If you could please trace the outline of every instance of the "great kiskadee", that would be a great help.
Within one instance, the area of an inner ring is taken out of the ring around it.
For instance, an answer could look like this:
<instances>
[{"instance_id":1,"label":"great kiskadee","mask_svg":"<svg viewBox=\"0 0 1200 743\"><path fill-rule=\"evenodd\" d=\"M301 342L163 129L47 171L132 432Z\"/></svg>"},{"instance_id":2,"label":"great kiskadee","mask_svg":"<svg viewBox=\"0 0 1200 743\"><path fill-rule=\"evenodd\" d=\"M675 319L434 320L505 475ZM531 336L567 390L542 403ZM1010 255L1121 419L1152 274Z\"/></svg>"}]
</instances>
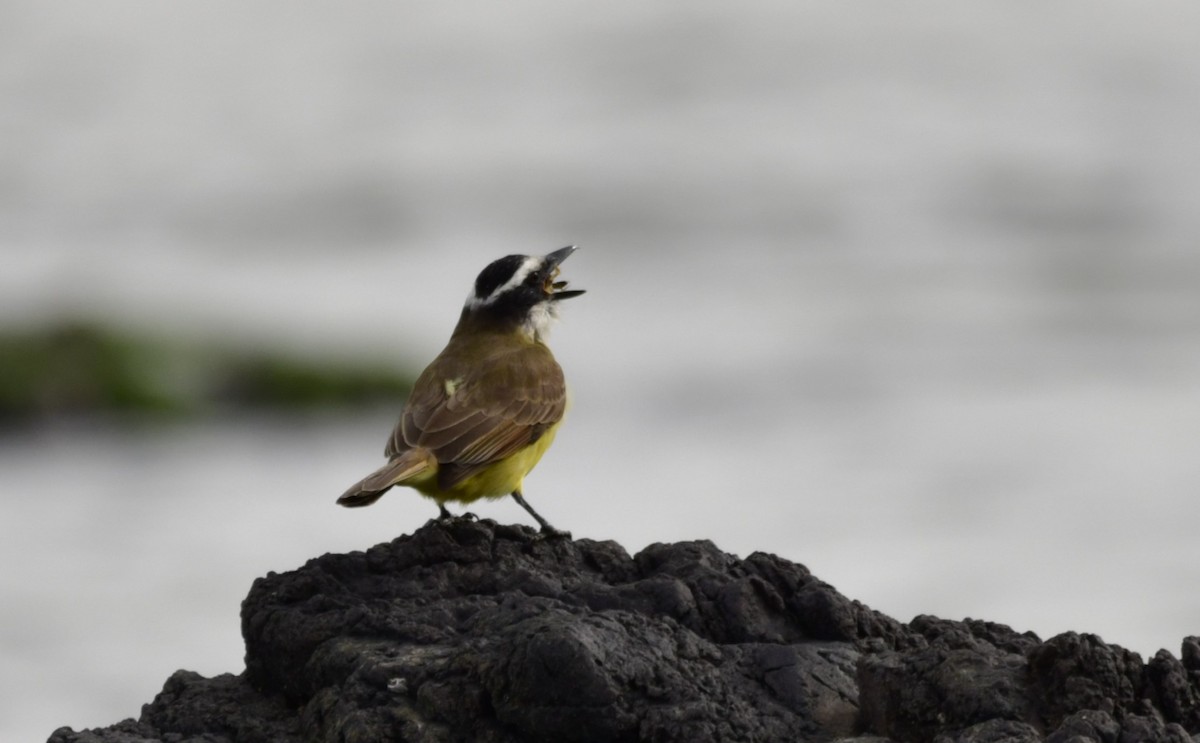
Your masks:
<instances>
[{"instance_id":1,"label":"great kiskadee","mask_svg":"<svg viewBox=\"0 0 1200 743\"><path fill-rule=\"evenodd\" d=\"M385 449L388 463L348 489L337 502L350 507L371 505L396 484L411 487L438 503L441 519L452 518L444 506L447 501L471 502L481 498L498 498L510 494L540 525L543 533L558 533L522 496L523 481L552 443L568 404L563 372L545 342L549 327L558 315L558 302L585 293L581 290L566 290L567 282L558 280L561 262L575 251L574 245L540 256L510 255L492 262L478 275L447 346L419 376Z\"/></svg>"}]
</instances>

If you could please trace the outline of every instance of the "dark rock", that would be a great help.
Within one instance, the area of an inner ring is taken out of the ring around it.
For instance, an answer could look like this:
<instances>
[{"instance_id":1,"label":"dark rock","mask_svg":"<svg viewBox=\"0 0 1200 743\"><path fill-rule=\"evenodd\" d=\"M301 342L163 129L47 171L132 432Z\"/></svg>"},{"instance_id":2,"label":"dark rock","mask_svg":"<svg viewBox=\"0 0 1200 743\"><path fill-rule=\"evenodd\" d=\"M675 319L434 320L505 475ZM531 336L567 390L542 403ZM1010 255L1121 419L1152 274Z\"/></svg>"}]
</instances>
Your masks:
<instances>
[{"instance_id":1,"label":"dark rock","mask_svg":"<svg viewBox=\"0 0 1200 743\"><path fill-rule=\"evenodd\" d=\"M996 718L962 729L952 736L941 735L934 739L934 743L1040 743L1043 739L1037 729L1027 723L1005 719Z\"/></svg>"},{"instance_id":2,"label":"dark rock","mask_svg":"<svg viewBox=\"0 0 1200 743\"><path fill-rule=\"evenodd\" d=\"M1173 723L1164 723L1162 719L1156 715L1131 715L1123 719L1117 743L1193 743L1192 739L1182 727Z\"/></svg>"},{"instance_id":3,"label":"dark rock","mask_svg":"<svg viewBox=\"0 0 1200 743\"><path fill-rule=\"evenodd\" d=\"M322 557L294 573L257 580L242 610L249 682L298 706L318 706L306 723L325 732L343 731L347 721L399 735L405 724L441 728L450 739L657 740L766 738L815 734L819 728L851 732L857 712L854 673L859 644L872 637L886 643L907 637L901 625L843 597L798 566L761 553L740 562L706 542L651 546L633 559L613 542L540 540L525 530L460 521L431 527L363 553ZM394 688L406 690L406 700L396 705Z\"/></svg>"},{"instance_id":4,"label":"dark rock","mask_svg":"<svg viewBox=\"0 0 1200 743\"><path fill-rule=\"evenodd\" d=\"M862 658L858 670L863 721L869 730L885 733L901 741L928 741L940 735L951 741L966 733L969 740L990 740L1002 730L1015 730L1010 726L976 728L989 721L1036 721L1025 683L1026 663L1018 649L1037 640L1027 635L1020 635L1001 625L975 621L953 622L918 616L911 625L930 643L926 647L895 651L884 651Z\"/></svg>"},{"instance_id":5,"label":"dark rock","mask_svg":"<svg viewBox=\"0 0 1200 743\"><path fill-rule=\"evenodd\" d=\"M159 732L151 726L131 719L126 719L107 728L94 730L88 730L76 732L67 726L54 731L48 739L48 743L128 743L151 743L161 740Z\"/></svg>"},{"instance_id":6,"label":"dark rock","mask_svg":"<svg viewBox=\"0 0 1200 743\"><path fill-rule=\"evenodd\" d=\"M1156 707L1167 722L1177 723L1190 730L1200 729L1200 693L1196 684L1198 674L1194 671L1189 672L1182 663L1165 650L1161 650L1146 664L1145 675L1148 686Z\"/></svg>"},{"instance_id":7,"label":"dark rock","mask_svg":"<svg viewBox=\"0 0 1200 743\"><path fill-rule=\"evenodd\" d=\"M166 682L162 691L142 711L141 722L155 729L182 735L189 739L202 740L207 735L242 743L282 743L301 740L300 729L294 714L278 695L265 695L254 689L240 676L225 674L209 679L189 671L177 671Z\"/></svg>"},{"instance_id":8,"label":"dark rock","mask_svg":"<svg viewBox=\"0 0 1200 743\"><path fill-rule=\"evenodd\" d=\"M183 670L173 675L139 719L92 731L55 730L51 743L402 741L513 743L520 741L795 741L993 743L1049 740L1058 743L1186 740L1199 726L1200 644L1185 640L1182 662L1163 652L1150 662L1091 636L1068 633L1046 642L996 623L918 617L905 626L839 594L800 566L760 552L740 560L703 541L649 547L632 558L616 543L540 537L528 529L462 520L438 524L359 553L322 556L293 571L257 579L242 607L242 628L247 648L245 673L207 679Z\"/></svg>"},{"instance_id":9,"label":"dark rock","mask_svg":"<svg viewBox=\"0 0 1200 743\"><path fill-rule=\"evenodd\" d=\"M1028 654L1032 690L1039 701L1039 711L1049 727L1056 727L1070 714L1079 710L1092 709L1118 713L1132 711L1144 694L1143 665L1139 655L1114 645L1108 645L1095 635L1066 632L1030 650Z\"/></svg>"},{"instance_id":10,"label":"dark rock","mask_svg":"<svg viewBox=\"0 0 1200 743\"><path fill-rule=\"evenodd\" d=\"M861 657L858 674L862 722L867 730L886 734L900 741L983 739L1021 740L1027 733L1022 726L1002 725L1001 721L1020 723L1041 732L1052 731L1047 739L1059 743L1174 740L1177 733L1200 730L1200 676L1164 651L1144 665L1139 655L1089 635L1068 632L1043 642L1030 633L1019 634L1002 625L972 620L957 622L919 616L908 626L928 643L926 647L886 650Z\"/></svg>"},{"instance_id":11,"label":"dark rock","mask_svg":"<svg viewBox=\"0 0 1200 743\"><path fill-rule=\"evenodd\" d=\"M1046 737L1046 743L1117 743L1122 727L1106 712L1095 710L1082 710L1067 717L1055 731Z\"/></svg>"},{"instance_id":12,"label":"dark rock","mask_svg":"<svg viewBox=\"0 0 1200 743\"><path fill-rule=\"evenodd\" d=\"M1181 653L1182 663L1185 669L1191 674L1195 674L1200 673L1200 637L1190 636L1183 640Z\"/></svg>"}]
</instances>

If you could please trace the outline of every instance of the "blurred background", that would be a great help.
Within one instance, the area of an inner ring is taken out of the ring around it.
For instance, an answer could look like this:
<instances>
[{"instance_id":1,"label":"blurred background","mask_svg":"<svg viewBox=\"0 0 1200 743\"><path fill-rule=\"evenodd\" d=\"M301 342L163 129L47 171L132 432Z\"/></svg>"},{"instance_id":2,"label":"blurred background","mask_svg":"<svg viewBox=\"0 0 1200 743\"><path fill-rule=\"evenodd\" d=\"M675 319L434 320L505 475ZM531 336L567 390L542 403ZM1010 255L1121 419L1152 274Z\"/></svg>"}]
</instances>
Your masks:
<instances>
[{"instance_id":1,"label":"blurred background","mask_svg":"<svg viewBox=\"0 0 1200 743\"><path fill-rule=\"evenodd\" d=\"M0 655L0 739L43 740L56 726L95 727L136 715L178 667L211 675L243 669L238 606L255 576L294 568L322 552L359 550L414 530L437 513L434 504L400 491L367 510L339 510L333 499L378 464L409 379L442 347L476 273L494 257L580 245L563 275L589 294L567 306L552 343L573 387L576 404L551 453L526 483L530 503L577 537L617 540L633 553L653 542L707 538L739 556L762 549L802 563L846 594L906 622L918 613L990 619L1047 637L1066 630L1089 631L1148 656L1200 631L1197 491L1200 487L1200 137L1200 7L1192 3L717 3L550 3L42 2L0 0ZM483 518L530 523L507 499L473 508Z\"/></svg>"}]
</instances>

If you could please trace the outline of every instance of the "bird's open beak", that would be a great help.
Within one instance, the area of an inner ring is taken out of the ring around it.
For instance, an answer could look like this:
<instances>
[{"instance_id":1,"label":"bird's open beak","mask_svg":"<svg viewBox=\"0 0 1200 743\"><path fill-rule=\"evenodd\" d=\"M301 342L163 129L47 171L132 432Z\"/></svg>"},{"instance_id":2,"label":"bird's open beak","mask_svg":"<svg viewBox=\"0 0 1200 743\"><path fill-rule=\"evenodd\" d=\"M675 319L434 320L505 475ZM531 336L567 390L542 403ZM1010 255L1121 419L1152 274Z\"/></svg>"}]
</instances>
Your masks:
<instances>
[{"instance_id":1,"label":"bird's open beak","mask_svg":"<svg viewBox=\"0 0 1200 743\"><path fill-rule=\"evenodd\" d=\"M567 281L556 281L557 277L560 271L559 264L577 250L576 246L568 246L545 255L542 269L545 273L545 279L543 289L551 300L560 300L574 297L584 294L586 290L566 290Z\"/></svg>"}]
</instances>

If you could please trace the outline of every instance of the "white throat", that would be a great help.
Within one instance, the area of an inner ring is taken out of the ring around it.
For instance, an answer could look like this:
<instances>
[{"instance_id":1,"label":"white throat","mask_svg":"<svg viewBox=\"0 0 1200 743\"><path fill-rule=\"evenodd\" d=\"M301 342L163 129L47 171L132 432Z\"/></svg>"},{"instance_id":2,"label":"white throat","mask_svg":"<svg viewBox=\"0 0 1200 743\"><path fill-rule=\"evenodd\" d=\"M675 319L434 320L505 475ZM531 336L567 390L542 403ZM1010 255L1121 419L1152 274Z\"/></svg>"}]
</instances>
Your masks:
<instances>
[{"instance_id":1,"label":"white throat","mask_svg":"<svg viewBox=\"0 0 1200 743\"><path fill-rule=\"evenodd\" d=\"M553 325L558 319L558 312L556 303L550 299L538 303L532 307L522 326L522 330L534 341L545 342Z\"/></svg>"}]
</instances>

